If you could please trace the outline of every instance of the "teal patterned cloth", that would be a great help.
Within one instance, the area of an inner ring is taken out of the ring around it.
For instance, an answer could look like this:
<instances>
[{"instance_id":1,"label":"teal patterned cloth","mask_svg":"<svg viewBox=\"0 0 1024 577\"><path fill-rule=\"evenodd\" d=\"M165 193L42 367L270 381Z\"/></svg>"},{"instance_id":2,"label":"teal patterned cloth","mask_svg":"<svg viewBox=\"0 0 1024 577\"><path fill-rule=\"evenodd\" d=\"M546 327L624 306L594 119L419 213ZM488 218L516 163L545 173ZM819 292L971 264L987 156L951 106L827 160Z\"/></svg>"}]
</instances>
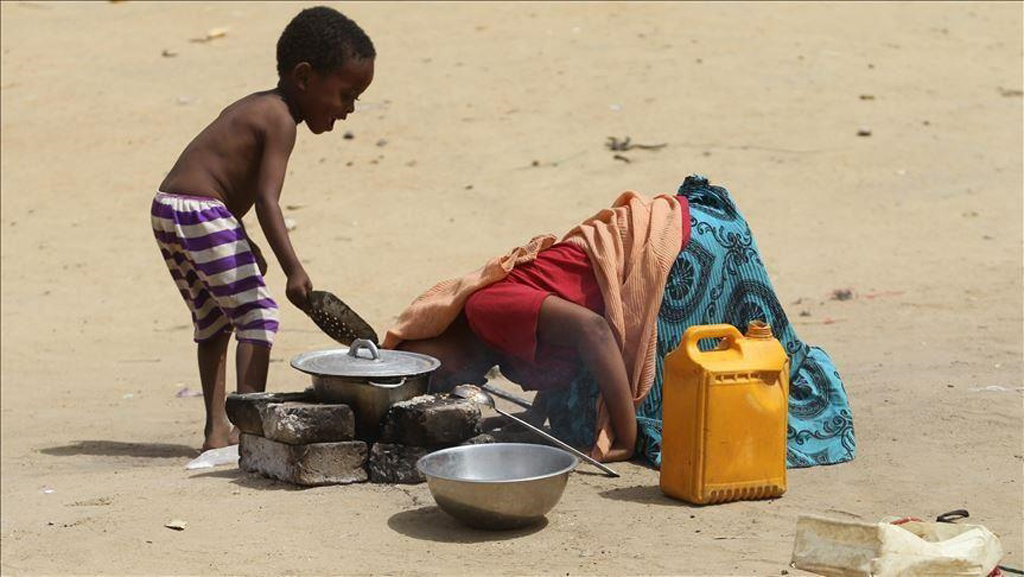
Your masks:
<instances>
[{"instance_id":1,"label":"teal patterned cloth","mask_svg":"<svg viewBox=\"0 0 1024 577\"><path fill-rule=\"evenodd\" d=\"M637 452L655 466L660 468L662 428L662 377L664 357L677 347L686 329L692 325L729 323L744 332L749 322L758 319L768 322L789 356L791 365L787 451L787 466L804 467L844 462L855 458L856 446L851 412L843 383L829 356L820 348L808 346L798 338L775 294L748 225L724 188L710 185L705 177L689 176L677 192L689 200L691 238L674 263L667 281L657 323L656 377L653 387L637 411L638 431ZM595 380L582 370L569 387L549 392L546 400L552 433L578 447L591 447L594 441L598 388ZM702 349L712 348L714 343L702 343Z\"/></svg>"}]
</instances>

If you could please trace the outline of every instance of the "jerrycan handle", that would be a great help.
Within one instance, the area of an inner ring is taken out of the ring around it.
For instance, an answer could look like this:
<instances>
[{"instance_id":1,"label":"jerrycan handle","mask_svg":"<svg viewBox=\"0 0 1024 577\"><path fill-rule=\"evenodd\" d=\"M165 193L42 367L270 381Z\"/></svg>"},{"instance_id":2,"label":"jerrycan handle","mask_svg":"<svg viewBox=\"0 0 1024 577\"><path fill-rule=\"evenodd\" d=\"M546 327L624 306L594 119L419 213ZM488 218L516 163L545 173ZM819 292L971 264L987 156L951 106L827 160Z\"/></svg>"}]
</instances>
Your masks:
<instances>
[{"instance_id":1,"label":"jerrycan handle","mask_svg":"<svg viewBox=\"0 0 1024 577\"><path fill-rule=\"evenodd\" d=\"M727 324L716 324L714 325L700 325L692 326L685 331L683 336L682 343L689 357L693 359L702 354L707 354L698 349L698 342L703 339L708 338L725 338L729 342L730 348L739 339L743 336L733 325Z\"/></svg>"}]
</instances>

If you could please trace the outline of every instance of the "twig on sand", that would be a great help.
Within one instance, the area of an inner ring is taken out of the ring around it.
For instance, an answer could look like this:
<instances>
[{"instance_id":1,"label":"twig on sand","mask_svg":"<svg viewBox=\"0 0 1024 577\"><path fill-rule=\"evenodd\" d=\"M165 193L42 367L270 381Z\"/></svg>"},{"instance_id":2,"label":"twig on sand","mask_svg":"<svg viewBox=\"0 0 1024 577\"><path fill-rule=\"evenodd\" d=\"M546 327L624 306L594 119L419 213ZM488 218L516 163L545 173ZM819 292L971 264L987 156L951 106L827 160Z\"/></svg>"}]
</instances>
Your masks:
<instances>
[{"instance_id":1,"label":"twig on sand","mask_svg":"<svg viewBox=\"0 0 1024 577\"><path fill-rule=\"evenodd\" d=\"M206 43L218 38L221 38L227 35L229 29L225 27L212 28L202 37L190 38L189 41L196 43Z\"/></svg>"},{"instance_id":2,"label":"twig on sand","mask_svg":"<svg viewBox=\"0 0 1024 577\"><path fill-rule=\"evenodd\" d=\"M653 150L659 150L667 145L667 143L663 143L652 145L633 143L628 135L621 140L610 135L607 139L606 147L613 151L628 151L632 149Z\"/></svg>"}]
</instances>

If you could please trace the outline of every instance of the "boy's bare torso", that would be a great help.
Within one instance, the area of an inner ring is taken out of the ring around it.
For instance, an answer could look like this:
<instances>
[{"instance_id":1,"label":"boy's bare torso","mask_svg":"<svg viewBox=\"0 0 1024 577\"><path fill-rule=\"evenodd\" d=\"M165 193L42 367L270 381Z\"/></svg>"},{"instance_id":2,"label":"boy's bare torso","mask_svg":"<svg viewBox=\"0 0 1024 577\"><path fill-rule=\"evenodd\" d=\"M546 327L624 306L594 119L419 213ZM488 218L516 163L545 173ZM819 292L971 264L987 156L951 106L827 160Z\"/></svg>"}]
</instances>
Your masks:
<instances>
[{"instance_id":1,"label":"boy's bare torso","mask_svg":"<svg viewBox=\"0 0 1024 577\"><path fill-rule=\"evenodd\" d=\"M190 142L158 189L167 193L215 198L221 200L236 217L240 218L250 210L255 202L266 131L271 126L288 126L295 136L296 125L285 101L276 89L248 95L225 108L218 117ZM282 123L282 117L291 121Z\"/></svg>"}]
</instances>

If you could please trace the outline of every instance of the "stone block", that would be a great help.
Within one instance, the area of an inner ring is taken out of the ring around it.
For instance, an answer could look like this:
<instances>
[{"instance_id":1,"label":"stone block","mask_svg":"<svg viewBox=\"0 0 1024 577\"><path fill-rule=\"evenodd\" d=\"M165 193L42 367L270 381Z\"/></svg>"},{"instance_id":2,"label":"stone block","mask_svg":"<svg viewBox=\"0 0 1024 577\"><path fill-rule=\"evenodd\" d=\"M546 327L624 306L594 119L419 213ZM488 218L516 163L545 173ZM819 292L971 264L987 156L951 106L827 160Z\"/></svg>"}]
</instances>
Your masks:
<instances>
[{"instance_id":1,"label":"stone block","mask_svg":"<svg viewBox=\"0 0 1024 577\"><path fill-rule=\"evenodd\" d=\"M416 468L416 461L432 451L427 448L377 442L370 450L368 469L370 482L377 483L414 484L425 482L425 478Z\"/></svg>"},{"instance_id":2,"label":"stone block","mask_svg":"<svg viewBox=\"0 0 1024 577\"><path fill-rule=\"evenodd\" d=\"M349 441L354 439L355 429L355 420L353 412L348 405L295 402L266 404L262 414L263 418L262 431L265 438L294 445L303 444Z\"/></svg>"},{"instance_id":3,"label":"stone block","mask_svg":"<svg viewBox=\"0 0 1024 577\"><path fill-rule=\"evenodd\" d=\"M227 395L225 408L230 421L244 433L263 435L263 424L262 411L269 403L298 402L315 402L315 397L311 388L301 392L275 393L249 393L245 394L233 393Z\"/></svg>"},{"instance_id":4,"label":"stone block","mask_svg":"<svg viewBox=\"0 0 1024 577\"><path fill-rule=\"evenodd\" d=\"M383 419L381 442L421 447L440 447L456 445L480 433L480 411L476 404L469 400L437 395L422 395L393 405Z\"/></svg>"},{"instance_id":5,"label":"stone block","mask_svg":"<svg viewBox=\"0 0 1024 577\"><path fill-rule=\"evenodd\" d=\"M460 446L469 445L486 444L498 442L497 441L494 436L486 433L482 433L471 438L461 443L460 442Z\"/></svg>"},{"instance_id":6,"label":"stone block","mask_svg":"<svg viewBox=\"0 0 1024 577\"><path fill-rule=\"evenodd\" d=\"M365 442L357 441L295 445L273 441L253 434L242 434L239 447L239 467L244 470L298 485L311 486L363 482L367 480L367 473L364 467L367 460L367 448Z\"/></svg>"},{"instance_id":7,"label":"stone block","mask_svg":"<svg viewBox=\"0 0 1024 577\"><path fill-rule=\"evenodd\" d=\"M375 443L370 451L368 469L370 482L377 483L408 484L415 484L425 482L425 478L416 467L416 462L422 457L438 449L385 443ZM487 434L480 434L463 442L459 446L491 443L495 442L494 438Z\"/></svg>"}]
</instances>

